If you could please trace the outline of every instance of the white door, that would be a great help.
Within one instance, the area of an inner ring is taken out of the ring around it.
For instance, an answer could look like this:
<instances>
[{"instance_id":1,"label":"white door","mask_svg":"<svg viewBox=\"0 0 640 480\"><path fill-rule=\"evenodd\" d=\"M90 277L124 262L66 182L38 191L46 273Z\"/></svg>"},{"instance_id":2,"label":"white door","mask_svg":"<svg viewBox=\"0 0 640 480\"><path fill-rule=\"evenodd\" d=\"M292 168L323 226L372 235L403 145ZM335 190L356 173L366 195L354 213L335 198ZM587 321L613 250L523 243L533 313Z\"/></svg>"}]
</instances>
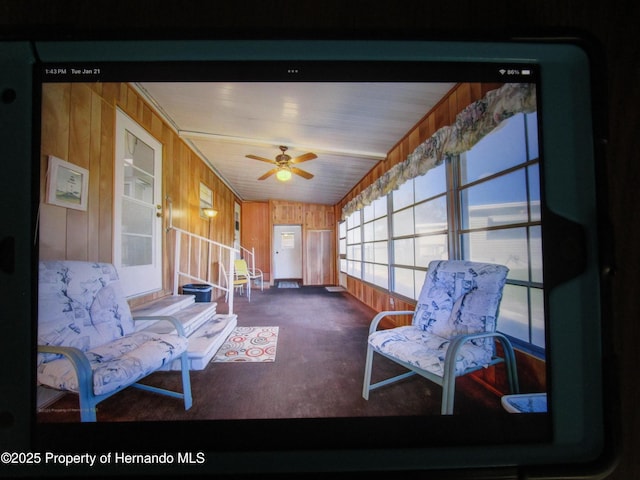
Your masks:
<instances>
[{"instance_id":1,"label":"white door","mask_svg":"<svg viewBox=\"0 0 640 480\"><path fill-rule=\"evenodd\" d=\"M162 289L162 236L161 199L162 145L144 129L121 111L117 109L116 124L116 140L114 206L114 264L118 270L125 295L131 297Z\"/></svg>"},{"instance_id":2,"label":"white door","mask_svg":"<svg viewBox=\"0 0 640 480\"><path fill-rule=\"evenodd\" d=\"M274 228L273 249L274 267L274 279L302 279L302 234L300 225L276 225Z\"/></svg>"}]
</instances>

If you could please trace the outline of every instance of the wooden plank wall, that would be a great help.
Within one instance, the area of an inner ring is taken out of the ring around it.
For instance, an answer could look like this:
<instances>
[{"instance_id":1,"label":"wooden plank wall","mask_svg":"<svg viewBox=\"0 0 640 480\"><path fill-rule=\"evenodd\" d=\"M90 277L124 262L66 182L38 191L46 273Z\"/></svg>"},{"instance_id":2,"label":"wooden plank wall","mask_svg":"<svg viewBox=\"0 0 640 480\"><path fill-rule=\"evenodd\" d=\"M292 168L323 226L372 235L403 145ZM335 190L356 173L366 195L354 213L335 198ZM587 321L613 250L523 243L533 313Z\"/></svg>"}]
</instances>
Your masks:
<instances>
[{"instance_id":1,"label":"wooden plank wall","mask_svg":"<svg viewBox=\"0 0 640 480\"><path fill-rule=\"evenodd\" d=\"M243 246L247 248L255 247L256 256L256 267L262 270L266 281L271 281L272 263L272 233L274 225L301 225L303 236L303 284L308 285L336 285L336 256L335 220L334 207L330 205L312 204L279 200L273 200L266 202L242 202L242 224L241 241Z\"/></svg>"},{"instance_id":2,"label":"wooden plank wall","mask_svg":"<svg viewBox=\"0 0 640 480\"><path fill-rule=\"evenodd\" d=\"M241 245L249 250L253 247L255 254L255 262L256 268L260 269L263 273L263 280L267 285L271 278L270 252L271 244L270 236L269 205L267 201L263 202L243 202L241 214Z\"/></svg>"},{"instance_id":3,"label":"wooden plank wall","mask_svg":"<svg viewBox=\"0 0 640 480\"><path fill-rule=\"evenodd\" d=\"M112 262L113 248L112 239L114 155L116 106L120 108L163 144L163 220L165 228L169 221L169 197L175 226L228 245L233 244L233 212L235 197L231 191L177 135L129 84L122 83L62 83L45 85L43 89L41 171L39 238L39 254L41 259L68 259ZM87 211L83 212L51 205L45 203L47 155L53 155L88 169L90 173ZM172 236L167 235L164 246L164 275L162 291L131 301L133 305L170 293L172 288ZM199 184L201 180L214 191L214 205L219 213L211 222L199 216Z\"/></svg>"}]
</instances>

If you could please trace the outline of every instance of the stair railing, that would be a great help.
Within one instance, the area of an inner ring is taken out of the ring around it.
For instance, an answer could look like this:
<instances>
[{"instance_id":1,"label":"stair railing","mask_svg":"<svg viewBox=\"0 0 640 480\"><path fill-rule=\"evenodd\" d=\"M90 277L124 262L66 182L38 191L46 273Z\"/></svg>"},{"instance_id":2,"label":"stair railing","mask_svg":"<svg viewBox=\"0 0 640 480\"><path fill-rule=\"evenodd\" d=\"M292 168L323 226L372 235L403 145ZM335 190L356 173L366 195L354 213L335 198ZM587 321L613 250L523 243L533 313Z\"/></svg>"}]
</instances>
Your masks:
<instances>
[{"instance_id":1,"label":"stair railing","mask_svg":"<svg viewBox=\"0 0 640 480\"><path fill-rule=\"evenodd\" d=\"M233 286L234 268L234 259L239 250L233 247L219 243L202 236L194 234L178 228L171 226L166 230L175 232L173 294L177 296L181 278L186 278L196 282L209 285L225 293L228 299L228 305L229 315L233 314L234 290ZM226 262L229 268L223 267ZM217 269L213 267L217 263Z\"/></svg>"}]
</instances>

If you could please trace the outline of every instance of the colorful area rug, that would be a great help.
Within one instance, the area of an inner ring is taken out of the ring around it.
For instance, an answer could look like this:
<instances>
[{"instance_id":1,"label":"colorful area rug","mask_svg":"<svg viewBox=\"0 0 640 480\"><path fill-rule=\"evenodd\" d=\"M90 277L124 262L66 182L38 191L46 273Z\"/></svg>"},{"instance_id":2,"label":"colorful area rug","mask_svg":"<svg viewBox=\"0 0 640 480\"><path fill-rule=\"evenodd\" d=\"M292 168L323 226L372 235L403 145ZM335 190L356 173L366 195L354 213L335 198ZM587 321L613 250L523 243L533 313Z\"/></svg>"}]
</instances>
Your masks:
<instances>
[{"instance_id":1,"label":"colorful area rug","mask_svg":"<svg viewBox=\"0 0 640 480\"><path fill-rule=\"evenodd\" d=\"M270 326L266 327L236 327L220 348L214 357L213 362L274 362L276 355L278 333L279 327L275 326Z\"/></svg>"}]
</instances>

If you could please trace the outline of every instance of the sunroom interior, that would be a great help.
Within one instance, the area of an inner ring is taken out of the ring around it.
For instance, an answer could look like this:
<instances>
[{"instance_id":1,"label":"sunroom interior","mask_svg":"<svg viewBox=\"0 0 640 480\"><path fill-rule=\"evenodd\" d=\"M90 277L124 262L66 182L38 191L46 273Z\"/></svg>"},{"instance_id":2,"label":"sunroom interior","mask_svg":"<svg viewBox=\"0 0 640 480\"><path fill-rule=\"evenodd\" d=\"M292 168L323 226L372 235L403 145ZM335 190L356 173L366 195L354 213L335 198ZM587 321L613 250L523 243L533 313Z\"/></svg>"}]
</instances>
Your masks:
<instances>
[{"instance_id":1,"label":"sunroom interior","mask_svg":"<svg viewBox=\"0 0 640 480\"><path fill-rule=\"evenodd\" d=\"M238 328L279 327L277 354L264 362L209 362L192 371L194 409L185 412L180 404L140 391L123 391L98 409L98 421L439 415L438 388L419 378L386 387L366 401L361 394L368 324L379 311L414 309L431 260L454 259L496 263L509 267L496 328L514 344L521 393L547 392L546 336L543 291L541 191L535 88L527 84L474 83L404 84L294 84L48 83L42 90L40 196L37 237L40 260L77 260L112 263L119 272L132 311L144 311L150 305L189 294L189 285L207 285L218 315L236 315ZM461 412L502 411L500 399L509 393L503 367L483 369L460 381L456 402ZM87 173L81 203L51 201L53 159ZM59 395L39 386L38 419L43 422L79 421L73 395ZM313 151L315 158L298 165L313 178L294 174L285 182L273 175L259 179L275 166L246 156L275 159L283 146L294 159ZM261 276L248 282L251 295L232 287L233 260L241 257ZM381 324L384 329L411 323L411 315L387 317ZM178 381L175 371L152 374L169 385ZM395 373L396 366L380 363L383 373ZM297 256L280 259L293 249Z\"/></svg>"}]
</instances>

